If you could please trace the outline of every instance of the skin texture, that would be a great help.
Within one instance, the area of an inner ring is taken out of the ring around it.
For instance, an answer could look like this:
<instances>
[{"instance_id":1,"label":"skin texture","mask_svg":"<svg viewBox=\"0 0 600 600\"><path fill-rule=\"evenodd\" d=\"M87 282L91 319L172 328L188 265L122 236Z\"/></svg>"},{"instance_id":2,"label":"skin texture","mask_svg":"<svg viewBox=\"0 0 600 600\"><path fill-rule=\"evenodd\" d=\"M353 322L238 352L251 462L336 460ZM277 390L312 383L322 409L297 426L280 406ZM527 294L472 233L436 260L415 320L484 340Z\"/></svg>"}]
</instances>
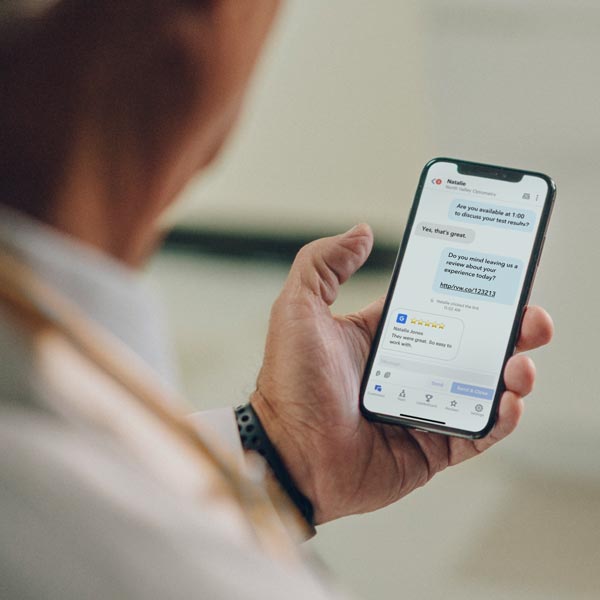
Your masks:
<instances>
[{"instance_id":1,"label":"skin texture","mask_svg":"<svg viewBox=\"0 0 600 600\"><path fill-rule=\"evenodd\" d=\"M39 182L58 182L35 198L10 180L11 172L1 173L0 181L9 182L14 196L1 200L131 266L140 266L161 238L160 218L189 181L213 161L237 120L248 81L278 9L278 0L149 1L95 2L96 18L80 22L92 31L68 25L90 9L84 0L63 0L50 3L63 10L53 21L54 34L34 40L19 62L9 59L11 94L6 94L3 127L7 136L18 135L27 125L30 143L23 142L24 153L65 147L59 171L39 174ZM390 504L428 481L436 472L479 454L514 430L523 410L522 398L532 390L535 373L532 361L521 354L511 359L505 371L506 389L496 427L487 438L474 442L370 423L359 415L358 397L361 377L382 308L382 299L353 315L335 316L330 310L341 284L363 265L373 244L371 229L363 224L344 235L318 240L300 250L282 292L273 306L264 361L251 402L301 490L313 501L319 523L349 514L369 511ZM551 341L552 321L542 309L531 307L526 313L518 349L529 350ZM45 111L48 107L76 106L54 130ZM61 134L68 124L69 137L57 144L37 144L35 136L39 131L44 143ZM77 53L79 35L98 40L93 47ZM41 157L19 162L30 167L55 164ZM64 80L79 70L82 77L65 88ZM111 134L110 163L106 159L107 132ZM138 52L122 52L126 43L142 49ZM118 11L116 19L104 21L106 11ZM58 54L56 40L63 40L64 60ZM49 210L37 211L39 204L49 200ZM19 189L27 204L19 204Z\"/></svg>"},{"instance_id":2,"label":"skin texture","mask_svg":"<svg viewBox=\"0 0 600 600\"><path fill-rule=\"evenodd\" d=\"M535 377L534 363L524 355L515 355L507 365L504 376L507 390L502 397L497 425L487 437L474 441L421 432L402 427L372 423L362 417L358 402L360 381L382 311L384 299L380 299L358 313L343 316L333 315L329 307L336 299L340 287L366 260L374 242L368 225L360 225L344 235L318 240L302 249L294 262L283 291L273 306L263 366L251 402L300 488L314 503L316 522L321 523L346 515L371 511L390 504L426 483L437 473L483 452L515 430L523 410L523 397L531 391ZM552 321L544 310L531 306L526 312L518 345L518 350L528 350L550 342L553 330Z\"/></svg>"},{"instance_id":3,"label":"skin texture","mask_svg":"<svg viewBox=\"0 0 600 600\"><path fill-rule=\"evenodd\" d=\"M0 148L0 201L27 212L68 234L97 247L131 266L141 266L163 237L159 221L167 208L176 200L183 188L215 159L237 121L251 74L277 14L280 0L123 0L117 3L106 0L41 0L41 5L52 9L35 16L36 36L17 50L0 48L0 85L9 92L0 96L0 138L10 141ZM42 189L30 186L30 180L42 182ZM4 162L11 164L8 172L3 171ZM25 174L19 172L22 164L28 166ZM50 205L43 211L35 210L41 205ZM24 148L18 156L15 146Z\"/></svg>"}]
</instances>

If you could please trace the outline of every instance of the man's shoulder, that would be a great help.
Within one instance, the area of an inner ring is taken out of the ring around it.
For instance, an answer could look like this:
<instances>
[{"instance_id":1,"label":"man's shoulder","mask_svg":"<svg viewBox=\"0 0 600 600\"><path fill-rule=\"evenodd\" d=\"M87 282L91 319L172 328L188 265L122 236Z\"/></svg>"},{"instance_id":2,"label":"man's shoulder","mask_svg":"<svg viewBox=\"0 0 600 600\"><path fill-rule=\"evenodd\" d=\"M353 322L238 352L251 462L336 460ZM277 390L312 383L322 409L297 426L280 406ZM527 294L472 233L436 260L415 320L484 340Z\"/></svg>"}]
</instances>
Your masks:
<instances>
[{"instance_id":1,"label":"man's shoulder","mask_svg":"<svg viewBox=\"0 0 600 600\"><path fill-rule=\"evenodd\" d=\"M304 571L290 571L262 557L260 553L233 539L230 532L219 529L211 515L200 506L184 501L165 490L109 436L77 427L53 415L34 410L3 408L0 412L0 515L0 596L54 599L127 597L132 598L186 598L201 596L217 600L238 597L269 599L281 597L283 590L288 598L322 598L329 597L314 578ZM287 589L291 580L295 582L292 590Z\"/></svg>"}]
</instances>

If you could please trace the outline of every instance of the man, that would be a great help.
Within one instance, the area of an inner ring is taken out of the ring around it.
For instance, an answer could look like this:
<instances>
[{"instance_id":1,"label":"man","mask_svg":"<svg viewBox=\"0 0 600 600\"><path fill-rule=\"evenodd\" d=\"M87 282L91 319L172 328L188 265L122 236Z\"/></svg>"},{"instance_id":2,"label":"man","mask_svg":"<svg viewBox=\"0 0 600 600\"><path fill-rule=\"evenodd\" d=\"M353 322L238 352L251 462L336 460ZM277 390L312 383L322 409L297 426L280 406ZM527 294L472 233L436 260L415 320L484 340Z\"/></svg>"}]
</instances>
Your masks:
<instances>
[{"instance_id":1,"label":"man","mask_svg":"<svg viewBox=\"0 0 600 600\"><path fill-rule=\"evenodd\" d=\"M236 120L253 67L278 8L278 0L13 0L0 6L0 135L1 246L30 274L66 298L89 321L117 339L153 369L168 387L173 383L157 310L135 272L160 240L159 218L185 185L217 155ZM139 434L135 453L129 441L130 405L100 376L87 386L88 364L72 363L73 353L57 344L50 353L36 353L44 336L29 335L8 306L0 305L0 536L0 588L3 597L28 598L280 598L329 598L332 594L304 566L279 563L252 545L208 493L196 504L171 487L145 460L162 440ZM535 378L531 359L519 354L508 362L498 424L487 438L473 442L369 423L360 416L357 399L360 377L381 311L381 300L353 315L333 316L329 310L341 286L365 261L373 245L370 227L361 224L343 235L317 240L300 250L272 313L264 361L251 402L271 455L281 458L275 474L310 520L318 525L342 516L374 510L402 498L441 470L481 453L515 429ZM518 349L530 350L550 341L553 323L542 309L528 308ZM204 416L233 454L242 454L232 410ZM121 418L112 429L90 415L109 397Z\"/></svg>"}]
</instances>

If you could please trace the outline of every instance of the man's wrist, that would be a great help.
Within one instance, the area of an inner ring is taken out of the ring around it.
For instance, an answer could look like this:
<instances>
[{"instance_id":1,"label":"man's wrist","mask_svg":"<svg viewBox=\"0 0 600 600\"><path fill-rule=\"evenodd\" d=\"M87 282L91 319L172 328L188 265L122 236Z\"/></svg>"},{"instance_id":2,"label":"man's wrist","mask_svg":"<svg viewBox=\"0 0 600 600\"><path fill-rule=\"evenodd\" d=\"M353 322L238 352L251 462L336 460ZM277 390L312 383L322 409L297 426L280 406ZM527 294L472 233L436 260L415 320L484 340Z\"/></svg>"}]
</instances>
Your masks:
<instances>
[{"instance_id":1,"label":"man's wrist","mask_svg":"<svg viewBox=\"0 0 600 600\"><path fill-rule=\"evenodd\" d=\"M235 411L240 437L244 450L257 452L265 459L278 483L310 526L314 528L314 509L311 501L302 492L298 487L282 457L273 443L263 424L258 412L255 408L254 403L251 402L245 405L238 406Z\"/></svg>"}]
</instances>

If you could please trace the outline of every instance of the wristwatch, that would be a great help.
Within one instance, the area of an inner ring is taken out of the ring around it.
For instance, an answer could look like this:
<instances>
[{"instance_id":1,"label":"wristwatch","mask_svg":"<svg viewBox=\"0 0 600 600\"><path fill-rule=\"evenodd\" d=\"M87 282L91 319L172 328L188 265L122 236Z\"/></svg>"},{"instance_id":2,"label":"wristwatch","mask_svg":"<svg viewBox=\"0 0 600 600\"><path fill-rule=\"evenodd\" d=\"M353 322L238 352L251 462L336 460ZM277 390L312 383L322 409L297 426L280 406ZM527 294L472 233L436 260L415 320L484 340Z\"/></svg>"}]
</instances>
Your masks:
<instances>
[{"instance_id":1,"label":"wristwatch","mask_svg":"<svg viewBox=\"0 0 600 600\"><path fill-rule=\"evenodd\" d=\"M279 454L269 438L259 418L251 404L247 403L234 408L241 442L244 450L257 452L264 458L278 482L310 526L314 528L314 509L311 502L297 487Z\"/></svg>"}]
</instances>

